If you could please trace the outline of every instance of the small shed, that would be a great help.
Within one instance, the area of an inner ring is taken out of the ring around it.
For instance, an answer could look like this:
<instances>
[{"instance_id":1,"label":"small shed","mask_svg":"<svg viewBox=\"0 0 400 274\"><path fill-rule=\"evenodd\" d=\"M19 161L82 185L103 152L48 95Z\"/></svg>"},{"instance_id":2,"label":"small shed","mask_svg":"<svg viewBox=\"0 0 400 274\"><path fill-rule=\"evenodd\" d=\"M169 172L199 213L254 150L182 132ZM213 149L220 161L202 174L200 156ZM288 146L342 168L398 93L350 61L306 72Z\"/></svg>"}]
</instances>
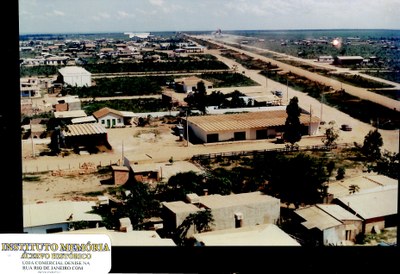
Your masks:
<instances>
[{"instance_id":1,"label":"small shed","mask_svg":"<svg viewBox=\"0 0 400 274\"><path fill-rule=\"evenodd\" d=\"M124 185L129 179L129 173L130 171L128 167L124 166L119 166L113 165L111 166L112 170L113 183L116 185Z\"/></svg>"},{"instance_id":2,"label":"small shed","mask_svg":"<svg viewBox=\"0 0 400 274\"><path fill-rule=\"evenodd\" d=\"M65 140L65 144L67 148L75 148L84 147L88 149L92 149L96 150L101 148L102 149L111 150L111 146L108 141L107 136L107 132L105 128L101 125L96 123L85 123L81 124L71 124L67 126L63 133Z\"/></svg>"}]
</instances>

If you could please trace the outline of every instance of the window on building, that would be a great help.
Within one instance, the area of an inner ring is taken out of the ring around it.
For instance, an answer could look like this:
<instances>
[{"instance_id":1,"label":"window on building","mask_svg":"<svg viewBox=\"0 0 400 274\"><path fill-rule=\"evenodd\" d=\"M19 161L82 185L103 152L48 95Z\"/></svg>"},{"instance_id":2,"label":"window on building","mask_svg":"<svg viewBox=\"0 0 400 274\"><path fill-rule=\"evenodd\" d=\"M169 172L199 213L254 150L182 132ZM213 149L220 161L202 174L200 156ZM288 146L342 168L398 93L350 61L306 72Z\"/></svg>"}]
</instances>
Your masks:
<instances>
[{"instance_id":1,"label":"window on building","mask_svg":"<svg viewBox=\"0 0 400 274\"><path fill-rule=\"evenodd\" d=\"M63 231L62 227L60 227L56 228L46 229L46 233L53 233L62 232Z\"/></svg>"},{"instance_id":2,"label":"window on building","mask_svg":"<svg viewBox=\"0 0 400 274\"><path fill-rule=\"evenodd\" d=\"M234 135L234 140L246 140L246 132L235 132Z\"/></svg>"},{"instance_id":3,"label":"window on building","mask_svg":"<svg viewBox=\"0 0 400 274\"><path fill-rule=\"evenodd\" d=\"M218 142L219 140L219 134L215 133L217 134L207 134L207 143Z\"/></svg>"},{"instance_id":4,"label":"window on building","mask_svg":"<svg viewBox=\"0 0 400 274\"><path fill-rule=\"evenodd\" d=\"M235 220L235 228L239 228L243 226L243 214L239 212L234 214Z\"/></svg>"},{"instance_id":5,"label":"window on building","mask_svg":"<svg viewBox=\"0 0 400 274\"><path fill-rule=\"evenodd\" d=\"M351 240L351 230L347 230L345 231L346 235L346 240Z\"/></svg>"},{"instance_id":6,"label":"window on building","mask_svg":"<svg viewBox=\"0 0 400 274\"><path fill-rule=\"evenodd\" d=\"M268 131L265 129L261 130L257 130L256 133L256 139L267 139L268 137Z\"/></svg>"}]
</instances>

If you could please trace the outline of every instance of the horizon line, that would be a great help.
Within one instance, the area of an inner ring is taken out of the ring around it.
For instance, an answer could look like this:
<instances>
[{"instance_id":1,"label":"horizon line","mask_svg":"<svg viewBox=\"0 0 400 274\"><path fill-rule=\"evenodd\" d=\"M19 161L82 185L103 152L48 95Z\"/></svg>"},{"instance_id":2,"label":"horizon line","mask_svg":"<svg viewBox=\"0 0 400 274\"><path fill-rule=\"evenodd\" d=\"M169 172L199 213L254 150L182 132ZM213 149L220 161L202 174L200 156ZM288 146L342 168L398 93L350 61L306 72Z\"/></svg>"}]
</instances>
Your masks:
<instances>
[{"instance_id":1,"label":"horizon line","mask_svg":"<svg viewBox=\"0 0 400 274\"><path fill-rule=\"evenodd\" d=\"M145 31L100 31L74 32L75 31L68 32L64 31L56 32L25 32L27 33L20 32L18 36L25 35L56 35L79 34L110 34L119 33L123 34L128 32L137 33L149 33L172 32L178 32L182 33L189 32L215 32L216 30L205 29L203 30L167 30ZM284 28L280 29L230 29L222 30L223 32L240 31L321 31L344 30L354 30L358 31L373 30L398 31L400 31L400 29L392 28L314 28L297 28L299 29L293 28Z\"/></svg>"}]
</instances>

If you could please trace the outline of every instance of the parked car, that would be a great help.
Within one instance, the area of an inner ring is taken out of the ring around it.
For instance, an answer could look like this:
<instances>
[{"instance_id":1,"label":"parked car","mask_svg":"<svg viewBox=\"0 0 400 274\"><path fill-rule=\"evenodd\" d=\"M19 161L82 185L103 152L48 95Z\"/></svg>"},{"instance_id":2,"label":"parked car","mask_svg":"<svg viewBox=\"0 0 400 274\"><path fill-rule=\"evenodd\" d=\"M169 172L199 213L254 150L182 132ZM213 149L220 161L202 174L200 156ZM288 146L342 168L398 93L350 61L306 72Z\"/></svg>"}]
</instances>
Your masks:
<instances>
[{"instance_id":1,"label":"parked car","mask_svg":"<svg viewBox=\"0 0 400 274\"><path fill-rule=\"evenodd\" d=\"M352 131L352 127L350 125L346 124L342 124L341 126L341 130L346 131Z\"/></svg>"}]
</instances>

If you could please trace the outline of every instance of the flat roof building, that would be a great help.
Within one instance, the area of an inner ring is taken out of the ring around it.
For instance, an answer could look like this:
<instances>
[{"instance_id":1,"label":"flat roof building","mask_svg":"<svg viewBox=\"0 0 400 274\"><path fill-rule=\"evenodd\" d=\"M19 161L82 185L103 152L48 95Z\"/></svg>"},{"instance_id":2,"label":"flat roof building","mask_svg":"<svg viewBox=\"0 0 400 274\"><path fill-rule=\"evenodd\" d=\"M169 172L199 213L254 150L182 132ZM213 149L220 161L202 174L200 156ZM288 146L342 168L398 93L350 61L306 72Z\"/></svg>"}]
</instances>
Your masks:
<instances>
[{"instance_id":1,"label":"flat roof building","mask_svg":"<svg viewBox=\"0 0 400 274\"><path fill-rule=\"evenodd\" d=\"M200 242L206 246L300 246L300 243L293 238L274 224L261 224L259 225L230 229L219 230L194 234L193 236L197 242Z\"/></svg>"},{"instance_id":2,"label":"flat roof building","mask_svg":"<svg viewBox=\"0 0 400 274\"><path fill-rule=\"evenodd\" d=\"M226 195L221 195L217 194L200 196L189 196L190 200L189 202L178 201L174 202L163 202L164 214L164 228L168 231L174 231L185 219L191 213L195 213L201 210L210 209L214 220L210 226L212 230L218 230L252 226L260 224L275 224L280 216L280 199L258 192L254 192ZM188 233L189 236L196 232L193 227Z\"/></svg>"}]
</instances>

